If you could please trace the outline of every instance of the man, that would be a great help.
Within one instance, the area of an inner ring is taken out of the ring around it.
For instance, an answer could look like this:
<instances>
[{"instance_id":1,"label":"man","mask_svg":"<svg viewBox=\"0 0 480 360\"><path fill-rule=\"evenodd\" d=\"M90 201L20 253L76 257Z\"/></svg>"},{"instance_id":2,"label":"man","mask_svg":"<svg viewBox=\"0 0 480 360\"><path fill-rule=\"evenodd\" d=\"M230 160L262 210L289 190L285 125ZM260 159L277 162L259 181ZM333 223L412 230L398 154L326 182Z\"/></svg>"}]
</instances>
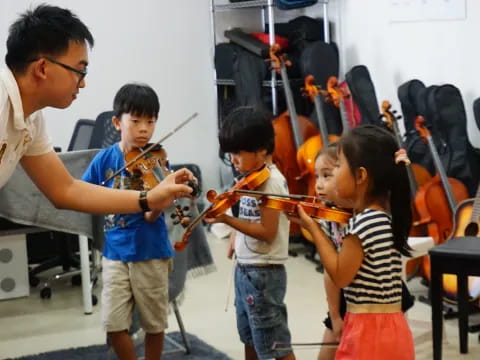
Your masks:
<instances>
[{"instance_id":1,"label":"man","mask_svg":"<svg viewBox=\"0 0 480 360\"><path fill-rule=\"evenodd\" d=\"M148 193L129 190L115 190L94 185L72 178L53 149L52 144L46 132L44 120L41 111L44 107L67 108L75 100L81 88L85 87L88 62L88 46L92 47L94 43L93 37L87 27L69 10L44 4L25 12L10 27L7 42L6 68L0 72L0 189L7 182L19 162L36 185L57 208L61 208L94 213L127 213L152 210L161 210L169 205L176 197L185 196L191 193L192 189L183 183L193 179L192 173L186 169L182 169L169 176Z\"/></svg>"}]
</instances>

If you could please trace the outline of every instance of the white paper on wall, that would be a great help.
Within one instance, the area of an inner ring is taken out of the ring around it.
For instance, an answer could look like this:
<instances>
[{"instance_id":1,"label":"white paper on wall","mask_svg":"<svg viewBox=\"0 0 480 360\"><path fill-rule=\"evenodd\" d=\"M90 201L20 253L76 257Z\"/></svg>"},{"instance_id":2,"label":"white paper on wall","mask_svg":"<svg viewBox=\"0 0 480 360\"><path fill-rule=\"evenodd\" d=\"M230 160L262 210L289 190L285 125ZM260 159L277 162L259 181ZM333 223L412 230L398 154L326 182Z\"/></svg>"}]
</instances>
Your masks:
<instances>
[{"instance_id":1,"label":"white paper on wall","mask_svg":"<svg viewBox=\"0 0 480 360\"><path fill-rule=\"evenodd\" d=\"M466 18L466 0L390 0L389 6L390 22L402 22L425 21L454 20L461 20Z\"/></svg>"}]
</instances>

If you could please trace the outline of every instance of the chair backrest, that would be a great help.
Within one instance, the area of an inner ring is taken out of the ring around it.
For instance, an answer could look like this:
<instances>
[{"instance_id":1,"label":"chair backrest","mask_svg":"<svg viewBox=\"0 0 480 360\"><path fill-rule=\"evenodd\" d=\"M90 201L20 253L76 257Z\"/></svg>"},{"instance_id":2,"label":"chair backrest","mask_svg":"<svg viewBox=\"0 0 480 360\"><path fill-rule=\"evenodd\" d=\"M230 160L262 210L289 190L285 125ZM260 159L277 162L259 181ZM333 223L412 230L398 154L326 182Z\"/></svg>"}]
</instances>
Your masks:
<instances>
[{"instance_id":1,"label":"chair backrest","mask_svg":"<svg viewBox=\"0 0 480 360\"><path fill-rule=\"evenodd\" d=\"M85 150L89 148L90 143L93 131L95 124L95 120L83 119L79 119L76 124L68 146L67 151L81 150Z\"/></svg>"},{"instance_id":2,"label":"chair backrest","mask_svg":"<svg viewBox=\"0 0 480 360\"><path fill-rule=\"evenodd\" d=\"M473 104L474 116L478 129L480 130L480 98L477 98L474 102Z\"/></svg>"},{"instance_id":3,"label":"chair backrest","mask_svg":"<svg viewBox=\"0 0 480 360\"><path fill-rule=\"evenodd\" d=\"M89 148L105 148L119 141L121 137L120 132L116 130L112 123L113 111L106 111L99 114L96 119L94 128L90 143Z\"/></svg>"}]
</instances>

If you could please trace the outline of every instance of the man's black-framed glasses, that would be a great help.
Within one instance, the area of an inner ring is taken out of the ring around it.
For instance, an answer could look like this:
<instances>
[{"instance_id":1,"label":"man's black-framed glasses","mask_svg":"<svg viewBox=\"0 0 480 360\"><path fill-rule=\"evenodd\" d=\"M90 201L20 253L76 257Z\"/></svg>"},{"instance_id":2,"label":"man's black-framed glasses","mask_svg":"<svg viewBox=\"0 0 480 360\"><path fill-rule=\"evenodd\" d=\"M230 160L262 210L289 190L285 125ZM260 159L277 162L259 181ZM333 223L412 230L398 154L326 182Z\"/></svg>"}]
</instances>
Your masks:
<instances>
[{"instance_id":1,"label":"man's black-framed glasses","mask_svg":"<svg viewBox=\"0 0 480 360\"><path fill-rule=\"evenodd\" d=\"M73 67L58 61L48 56L44 56L44 58L50 62L58 65L79 75L79 78L77 86L81 83L80 82L84 79L87 74L87 70L83 70L77 69Z\"/></svg>"}]
</instances>

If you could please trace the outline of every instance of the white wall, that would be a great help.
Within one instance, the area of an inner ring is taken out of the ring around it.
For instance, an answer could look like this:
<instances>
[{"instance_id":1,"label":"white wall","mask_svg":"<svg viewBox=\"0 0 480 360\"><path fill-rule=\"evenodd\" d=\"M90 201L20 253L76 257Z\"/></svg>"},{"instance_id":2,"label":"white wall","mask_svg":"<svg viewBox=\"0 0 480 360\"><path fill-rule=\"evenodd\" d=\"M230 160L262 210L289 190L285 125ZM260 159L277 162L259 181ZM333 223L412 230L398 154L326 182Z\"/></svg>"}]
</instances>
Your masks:
<instances>
[{"instance_id":1,"label":"white wall","mask_svg":"<svg viewBox=\"0 0 480 360\"><path fill-rule=\"evenodd\" d=\"M343 70L347 70L358 64L363 64L368 67L376 89L378 101L389 99L395 109L400 109L396 91L399 85L416 77L428 85L451 83L459 88L463 96L467 113L469 138L474 146L480 147L480 134L473 117L472 104L474 99L480 97L480 50L478 43L480 12L480 2L476 0L467 0L467 15L465 20L393 23L389 21L389 0L331 0L339 3L341 28L339 40L341 47Z\"/></svg>"},{"instance_id":2,"label":"white wall","mask_svg":"<svg viewBox=\"0 0 480 360\"><path fill-rule=\"evenodd\" d=\"M173 1L157 0L119 0L85 1L49 0L48 3L71 9L90 29L95 39L95 45L90 54L89 74L86 79L87 84L71 107L65 110L47 109L45 113L53 143L66 149L76 121L81 118L95 119L100 112L111 109L114 95L123 84L130 81L146 82L157 91L161 105L159 120L153 140L158 139L195 111L200 112L197 118L164 143L170 159L174 163L189 162L199 164L207 187L214 187L218 185L217 129L213 82L213 64L211 59L210 0L177 0ZM1 0L0 5L0 58L4 58L8 27L22 11L42 1L16 0Z\"/></svg>"},{"instance_id":3,"label":"white wall","mask_svg":"<svg viewBox=\"0 0 480 360\"><path fill-rule=\"evenodd\" d=\"M199 117L164 143L173 163L192 162L200 165L207 187L218 186L217 134L216 115L211 54L210 0L136 0L118 0L86 1L50 0L49 3L70 8L89 26L97 42L91 53L87 86L69 109L64 110L46 109L49 131L55 144L66 148L77 119L84 118L94 119L100 112L111 108L114 95L120 86L129 81L145 81L158 92L162 109L154 138L159 137L195 111L200 113ZM400 109L396 93L397 87L407 80L419 77L426 85L448 83L456 85L462 92L467 112L469 136L475 146L480 147L480 135L473 120L472 101L480 95L477 83L480 78L480 51L477 46L478 22L480 18L480 1L467 0L467 20L402 23L389 23L389 0L331 0L329 6L331 19L335 22L333 37L340 45L342 73L357 64L367 64L376 88L378 100L389 99L396 109ZM28 7L41 1L19 0L1 0L0 5L0 58L4 57L8 26ZM254 25L260 23L259 13L250 10L251 16L241 12L219 14L219 33L230 24L246 24L254 30ZM289 12L276 12L277 19L282 20L304 14L317 17L322 14L322 7L319 3L315 7Z\"/></svg>"}]
</instances>

